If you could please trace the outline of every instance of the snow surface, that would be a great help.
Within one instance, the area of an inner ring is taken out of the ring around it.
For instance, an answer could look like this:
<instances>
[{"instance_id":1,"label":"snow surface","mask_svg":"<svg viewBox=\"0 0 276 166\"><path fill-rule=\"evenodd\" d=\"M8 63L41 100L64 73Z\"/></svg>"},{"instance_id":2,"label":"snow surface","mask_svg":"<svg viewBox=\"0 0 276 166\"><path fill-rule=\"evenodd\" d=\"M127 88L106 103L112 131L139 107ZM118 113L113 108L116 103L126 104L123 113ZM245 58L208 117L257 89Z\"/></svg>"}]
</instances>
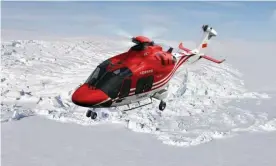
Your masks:
<instances>
[{"instance_id":1,"label":"snow surface","mask_svg":"<svg viewBox=\"0 0 276 166\"><path fill-rule=\"evenodd\" d=\"M1 56L1 92L2 152L3 165L73 165L94 163L91 165L179 165L183 163L191 165L244 165L249 160L256 165L275 165L275 160L271 154L275 149L276 111L275 92L256 91L247 89L247 84L243 79L243 73L227 62L219 65L204 61L192 66L183 66L171 81L169 98L167 100L167 109L163 112L158 111L159 102L155 101L152 105L124 113L111 109L99 109L105 116L94 121L85 117L86 108L78 107L71 102L71 95L76 88L87 79L98 63L118 53L127 49L107 38L96 38L88 40L72 40L66 39L53 41L27 40L2 41ZM138 132L149 134L138 134Z\"/></svg>"},{"instance_id":2,"label":"snow surface","mask_svg":"<svg viewBox=\"0 0 276 166\"><path fill-rule=\"evenodd\" d=\"M168 146L155 140L155 138L147 134L136 133L128 130L122 125L107 124L96 126L84 126L68 123L60 123L43 118L34 116L11 122L2 124L2 166L9 166L74 166L78 165L83 166L89 165L98 166L139 166L143 165L150 166L177 166L181 165L204 166L216 165L217 166L242 166L246 165L257 166L274 166L276 162L275 155L275 140L276 132L264 133L253 133L243 134L230 138L222 139L197 146L183 148L183 147Z\"/></svg>"}]
</instances>

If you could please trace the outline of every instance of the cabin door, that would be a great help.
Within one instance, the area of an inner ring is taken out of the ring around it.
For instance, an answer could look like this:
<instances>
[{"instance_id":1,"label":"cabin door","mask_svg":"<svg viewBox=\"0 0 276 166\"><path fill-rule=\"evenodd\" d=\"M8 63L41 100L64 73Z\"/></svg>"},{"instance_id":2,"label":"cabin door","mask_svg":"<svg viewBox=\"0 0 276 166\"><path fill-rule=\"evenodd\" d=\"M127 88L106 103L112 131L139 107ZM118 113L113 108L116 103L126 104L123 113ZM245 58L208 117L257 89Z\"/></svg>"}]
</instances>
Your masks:
<instances>
[{"instance_id":1,"label":"cabin door","mask_svg":"<svg viewBox=\"0 0 276 166\"><path fill-rule=\"evenodd\" d=\"M129 79L125 79L121 87L121 88L119 96L121 98L127 97L129 95L131 86L131 79L127 78Z\"/></svg>"},{"instance_id":2,"label":"cabin door","mask_svg":"<svg viewBox=\"0 0 276 166\"><path fill-rule=\"evenodd\" d=\"M136 88L135 94L137 94L149 91L150 90L151 90L153 83L153 79L155 78L151 75L152 76L149 76L138 79L137 83Z\"/></svg>"}]
</instances>

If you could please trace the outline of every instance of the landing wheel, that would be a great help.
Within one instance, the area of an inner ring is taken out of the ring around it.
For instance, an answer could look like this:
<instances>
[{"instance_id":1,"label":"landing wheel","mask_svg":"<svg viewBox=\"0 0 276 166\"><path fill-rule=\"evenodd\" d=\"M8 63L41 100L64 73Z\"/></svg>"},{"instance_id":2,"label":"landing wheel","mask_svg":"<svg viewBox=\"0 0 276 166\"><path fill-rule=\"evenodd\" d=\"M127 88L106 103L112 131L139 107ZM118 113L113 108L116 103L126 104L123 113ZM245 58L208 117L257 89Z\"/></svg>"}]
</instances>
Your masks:
<instances>
[{"instance_id":1,"label":"landing wheel","mask_svg":"<svg viewBox=\"0 0 276 166\"><path fill-rule=\"evenodd\" d=\"M95 112L91 112L91 119L96 119L97 117L97 113Z\"/></svg>"},{"instance_id":2,"label":"landing wheel","mask_svg":"<svg viewBox=\"0 0 276 166\"><path fill-rule=\"evenodd\" d=\"M90 110L89 109L86 113L86 117L91 117L92 111Z\"/></svg>"},{"instance_id":3,"label":"landing wheel","mask_svg":"<svg viewBox=\"0 0 276 166\"><path fill-rule=\"evenodd\" d=\"M96 119L97 117L97 113L91 110L88 110L86 113L86 117L90 118L89 117L92 119Z\"/></svg>"},{"instance_id":4,"label":"landing wheel","mask_svg":"<svg viewBox=\"0 0 276 166\"><path fill-rule=\"evenodd\" d=\"M161 100L160 104L159 105L159 110L163 111L166 107L166 102L165 102Z\"/></svg>"}]
</instances>

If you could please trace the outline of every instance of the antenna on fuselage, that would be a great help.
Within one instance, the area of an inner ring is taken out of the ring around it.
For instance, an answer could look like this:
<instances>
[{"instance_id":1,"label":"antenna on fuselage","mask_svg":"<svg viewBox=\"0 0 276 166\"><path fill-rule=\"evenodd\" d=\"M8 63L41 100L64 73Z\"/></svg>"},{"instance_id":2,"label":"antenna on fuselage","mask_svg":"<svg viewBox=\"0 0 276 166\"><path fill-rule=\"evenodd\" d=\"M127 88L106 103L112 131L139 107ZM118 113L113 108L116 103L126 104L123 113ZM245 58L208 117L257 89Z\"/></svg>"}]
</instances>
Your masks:
<instances>
[{"instance_id":1,"label":"antenna on fuselage","mask_svg":"<svg viewBox=\"0 0 276 166\"><path fill-rule=\"evenodd\" d=\"M167 51L168 53L172 53L173 49L171 46Z\"/></svg>"}]
</instances>

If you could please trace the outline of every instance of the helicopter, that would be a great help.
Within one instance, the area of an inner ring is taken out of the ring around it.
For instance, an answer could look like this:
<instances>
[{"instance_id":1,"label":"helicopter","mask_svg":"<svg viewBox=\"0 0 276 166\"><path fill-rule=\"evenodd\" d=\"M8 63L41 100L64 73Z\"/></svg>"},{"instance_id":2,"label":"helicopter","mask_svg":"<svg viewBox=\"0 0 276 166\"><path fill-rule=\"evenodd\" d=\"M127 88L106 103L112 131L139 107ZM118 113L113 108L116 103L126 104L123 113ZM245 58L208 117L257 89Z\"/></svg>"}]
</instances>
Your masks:
<instances>
[{"instance_id":1,"label":"helicopter","mask_svg":"<svg viewBox=\"0 0 276 166\"><path fill-rule=\"evenodd\" d=\"M213 28L208 25L202 25L203 34L203 38L199 46L192 50L184 47L182 41L178 46L178 51L173 53L174 48L170 47L167 51L146 36L140 36L132 37L131 39L134 45L127 51L114 56L100 63L84 83L75 90L72 96L72 102L78 106L92 108L92 110L89 109L86 113L86 117L93 119L97 118L96 108L111 107L115 107L137 103L145 99L156 99L160 101L159 110L162 111L166 108L166 103L164 100L168 95L168 91L169 83L174 74L181 65L185 63L194 63L201 59L205 59L217 63L222 63L226 59L220 60L215 59L200 52L200 50L207 47L211 38L217 36L217 32ZM153 102L125 110L125 111L145 106Z\"/></svg>"}]
</instances>

